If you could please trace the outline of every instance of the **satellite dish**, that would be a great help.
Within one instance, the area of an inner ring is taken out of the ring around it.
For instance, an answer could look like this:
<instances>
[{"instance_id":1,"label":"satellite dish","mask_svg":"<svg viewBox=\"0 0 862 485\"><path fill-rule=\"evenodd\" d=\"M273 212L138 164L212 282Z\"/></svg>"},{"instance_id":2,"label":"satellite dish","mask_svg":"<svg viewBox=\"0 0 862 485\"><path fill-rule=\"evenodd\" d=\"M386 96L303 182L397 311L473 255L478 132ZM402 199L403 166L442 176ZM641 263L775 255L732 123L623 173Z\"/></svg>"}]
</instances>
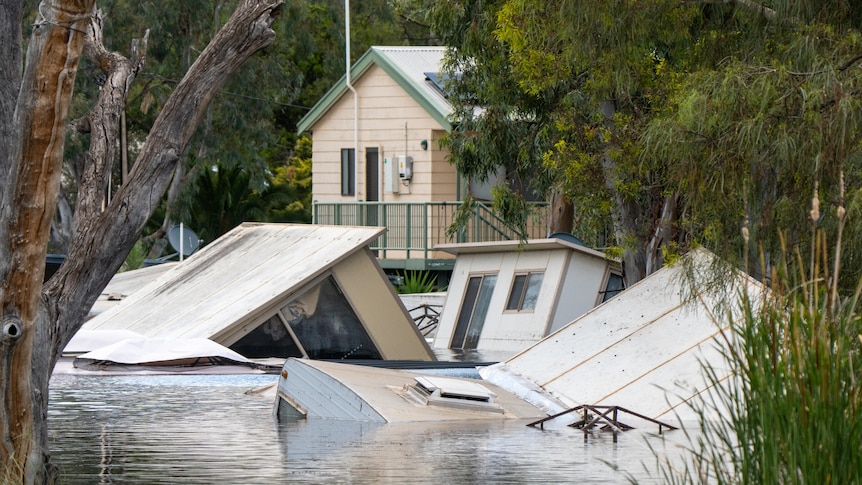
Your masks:
<instances>
[{"instance_id":1,"label":"satellite dish","mask_svg":"<svg viewBox=\"0 0 862 485\"><path fill-rule=\"evenodd\" d=\"M168 240L170 244L177 252L183 256L189 256L197 250L200 244L200 240L194 231L181 225L177 225L170 228L168 232Z\"/></svg>"}]
</instances>

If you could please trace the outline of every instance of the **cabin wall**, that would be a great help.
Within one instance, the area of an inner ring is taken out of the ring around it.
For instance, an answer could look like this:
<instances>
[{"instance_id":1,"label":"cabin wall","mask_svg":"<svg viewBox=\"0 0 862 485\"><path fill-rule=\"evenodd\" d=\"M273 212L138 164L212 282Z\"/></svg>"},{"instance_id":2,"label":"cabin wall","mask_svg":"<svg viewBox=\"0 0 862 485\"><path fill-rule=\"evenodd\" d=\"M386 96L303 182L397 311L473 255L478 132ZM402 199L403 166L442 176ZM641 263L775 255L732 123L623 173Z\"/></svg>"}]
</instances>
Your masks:
<instances>
[{"instance_id":1,"label":"cabin wall","mask_svg":"<svg viewBox=\"0 0 862 485\"><path fill-rule=\"evenodd\" d=\"M478 274L497 274L497 279L478 345L480 350L517 352L545 336L549 328L551 315L555 306L568 250L546 251L517 251L505 253L463 254L458 255L450 283L446 302L434 342L434 348L449 348L455 329L469 278ZM544 271L544 277L534 311L505 311L515 273L525 271Z\"/></svg>"},{"instance_id":2,"label":"cabin wall","mask_svg":"<svg viewBox=\"0 0 862 485\"><path fill-rule=\"evenodd\" d=\"M601 302L600 292L605 289L609 267L606 261L598 258L592 258L576 257L573 253L566 263L568 269L564 276L559 301L552 316L551 327L549 333L557 330L583 315Z\"/></svg>"},{"instance_id":3,"label":"cabin wall","mask_svg":"<svg viewBox=\"0 0 862 485\"><path fill-rule=\"evenodd\" d=\"M356 195L341 195L341 148L354 148L354 95L349 92L342 96L313 127L312 169L313 199L322 202L351 202L357 200L368 200L369 189L366 183L366 148L379 148L377 185L378 200L392 202L445 201L456 200L456 169L447 162L448 152L439 148L439 139L445 131L425 110L379 66L373 65L353 83L358 95L358 152L356 156L358 171ZM413 159L413 176L409 183L396 182L399 193L387 193L384 186L385 169L383 158L393 159L405 153ZM422 149L422 141L427 141L427 149Z\"/></svg>"},{"instance_id":4,"label":"cabin wall","mask_svg":"<svg viewBox=\"0 0 862 485\"><path fill-rule=\"evenodd\" d=\"M433 353L416 327L370 250L366 246L363 251L358 251L342 262L332 268L333 275L344 294L375 344L383 359L388 360L436 360Z\"/></svg>"}]
</instances>

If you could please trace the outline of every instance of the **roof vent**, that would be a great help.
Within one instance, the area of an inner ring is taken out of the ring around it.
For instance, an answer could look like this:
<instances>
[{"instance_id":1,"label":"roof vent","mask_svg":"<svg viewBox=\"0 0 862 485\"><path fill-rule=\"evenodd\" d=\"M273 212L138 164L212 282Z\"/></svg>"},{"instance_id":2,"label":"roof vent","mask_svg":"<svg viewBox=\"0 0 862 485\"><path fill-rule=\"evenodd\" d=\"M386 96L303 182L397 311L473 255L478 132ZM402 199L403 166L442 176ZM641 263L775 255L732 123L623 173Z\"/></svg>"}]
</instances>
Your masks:
<instances>
[{"instance_id":1,"label":"roof vent","mask_svg":"<svg viewBox=\"0 0 862 485\"><path fill-rule=\"evenodd\" d=\"M422 376L414 378L416 384L405 386L402 396L420 404L441 406L487 412L504 413L503 409L494 402L495 394L483 385L463 380L443 377Z\"/></svg>"}]
</instances>

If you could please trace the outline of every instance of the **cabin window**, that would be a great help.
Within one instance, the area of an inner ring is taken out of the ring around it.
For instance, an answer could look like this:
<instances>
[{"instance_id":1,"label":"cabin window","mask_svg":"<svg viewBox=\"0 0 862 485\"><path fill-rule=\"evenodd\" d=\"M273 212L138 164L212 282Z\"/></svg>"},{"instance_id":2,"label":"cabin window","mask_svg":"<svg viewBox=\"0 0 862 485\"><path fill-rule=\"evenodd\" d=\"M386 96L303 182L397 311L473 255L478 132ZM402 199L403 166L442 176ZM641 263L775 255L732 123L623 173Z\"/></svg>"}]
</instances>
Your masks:
<instances>
[{"instance_id":1,"label":"cabin window","mask_svg":"<svg viewBox=\"0 0 862 485\"><path fill-rule=\"evenodd\" d=\"M273 315L271 318L251 331L229 348L248 358L260 358L277 357L281 358L296 357L303 357L303 353L294 340L278 315Z\"/></svg>"},{"instance_id":2,"label":"cabin window","mask_svg":"<svg viewBox=\"0 0 862 485\"><path fill-rule=\"evenodd\" d=\"M541 286L544 272L529 272L515 275L507 303L506 311L530 311L534 310Z\"/></svg>"},{"instance_id":3,"label":"cabin window","mask_svg":"<svg viewBox=\"0 0 862 485\"><path fill-rule=\"evenodd\" d=\"M280 310L287 321L290 329L310 359L382 359L381 355L366 330L332 276L331 276L294 298Z\"/></svg>"},{"instance_id":4,"label":"cabin window","mask_svg":"<svg viewBox=\"0 0 862 485\"><path fill-rule=\"evenodd\" d=\"M355 151L351 148L343 148L341 151L341 195L354 195L356 182L355 179Z\"/></svg>"},{"instance_id":5,"label":"cabin window","mask_svg":"<svg viewBox=\"0 0 862 485\"><path fill-rule=\"evenodd\" d=\"M624 281L622 276L618 274L612 273L609 276L605 290L603 294L602 302L606 301L612 298L621 292L624 288Z\"/></svg>"},{"instance_id":6,"label":"cabin window","mask_svg":"<svg viewBox=\"0 0 862 485\"><path fill-rule=\"evenodd\" d=\"M456 349L476 349L486 317L497 277L496 274L473 275L469 279L451 343L449 348Z\"/></svg>"}]
</instances>

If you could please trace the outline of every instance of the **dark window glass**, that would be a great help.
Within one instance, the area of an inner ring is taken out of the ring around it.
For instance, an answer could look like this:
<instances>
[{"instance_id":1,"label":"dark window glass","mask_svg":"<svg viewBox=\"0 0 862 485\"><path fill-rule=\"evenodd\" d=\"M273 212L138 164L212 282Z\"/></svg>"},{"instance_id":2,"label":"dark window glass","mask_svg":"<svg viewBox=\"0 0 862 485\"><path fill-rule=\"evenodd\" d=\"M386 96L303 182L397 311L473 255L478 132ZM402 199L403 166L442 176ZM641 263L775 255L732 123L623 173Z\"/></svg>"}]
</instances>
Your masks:
<instances>
[{"instance_id":1,"label":"dark window glass","mask_svg":"<svg viewBox=\"0 0 862 485\"><path fill-rule=\"evenodd\" d=\"M602 302L606 301L620 293L624 288L624 281L621 275L611 273L609 277L603 297Z\"/></svg>"},{"instance_id":2,"label":"dark window glass","mask_svg":"<svg viewBox=\"0 0 862 485\"><path fill-rule=\"evenodd\" d=\"M359 319L338 287L331 275L315 287L290 301L281 310L292 330L310 358L315 359L381 359L382 357Z\"/></svg>"},{"instance_id":3,"label":"dark window glass","mask_svg":"<svg viewBox=\"0 0 862 485\"><path fill-rule=\"evenodd\" d=\"M514 279L511 292L507 303L506 310L518 310L520 306L525 284L528 275L520 275L516 275Z\"/></svg>"},{"instance_id":4,"label":"dark window glass","mask_svg":"<svg viewBox=\"0 0 862 485\"><path fill-rule=\"evenodd\" d=\"M355 195L355 154L354 149L344 148L346 149L341 149L341 195Z\"/></svg>"},{"instance_id":5,"label":"dark window glass","mask_svg":"<svg viewBox=\"0 0 862 485\"><path fill-rule=\"evenodd\" d=\"M515 275L510 294L507 303L506 310L515 311L534 310L541 287L543 276L542 272L519 274Z\"/></svg>"},{"instance_id":6,"label":"dark window glass","mask_svg":"<svg viewBox=\"0 0 862 485\"><path fill-rule=\"evenodd\" d=\"M261 358L276 357L283 358L303 356L301 351L292 338L279 317L275 315L243 337L229 348L247 358Z\"/></svg>"},{"instance_id":7,"label":"dark window glass","mask_svg":"<svg viewBox=\"0 0 862 485\"><path fill-rule=\"evenodd\" d=\"M473 349L477 348L478 343L487 313L491 297L496 281L496 275L470 276L455 330L450 346L453 349Z\"/></svg>"}]
</instances>

